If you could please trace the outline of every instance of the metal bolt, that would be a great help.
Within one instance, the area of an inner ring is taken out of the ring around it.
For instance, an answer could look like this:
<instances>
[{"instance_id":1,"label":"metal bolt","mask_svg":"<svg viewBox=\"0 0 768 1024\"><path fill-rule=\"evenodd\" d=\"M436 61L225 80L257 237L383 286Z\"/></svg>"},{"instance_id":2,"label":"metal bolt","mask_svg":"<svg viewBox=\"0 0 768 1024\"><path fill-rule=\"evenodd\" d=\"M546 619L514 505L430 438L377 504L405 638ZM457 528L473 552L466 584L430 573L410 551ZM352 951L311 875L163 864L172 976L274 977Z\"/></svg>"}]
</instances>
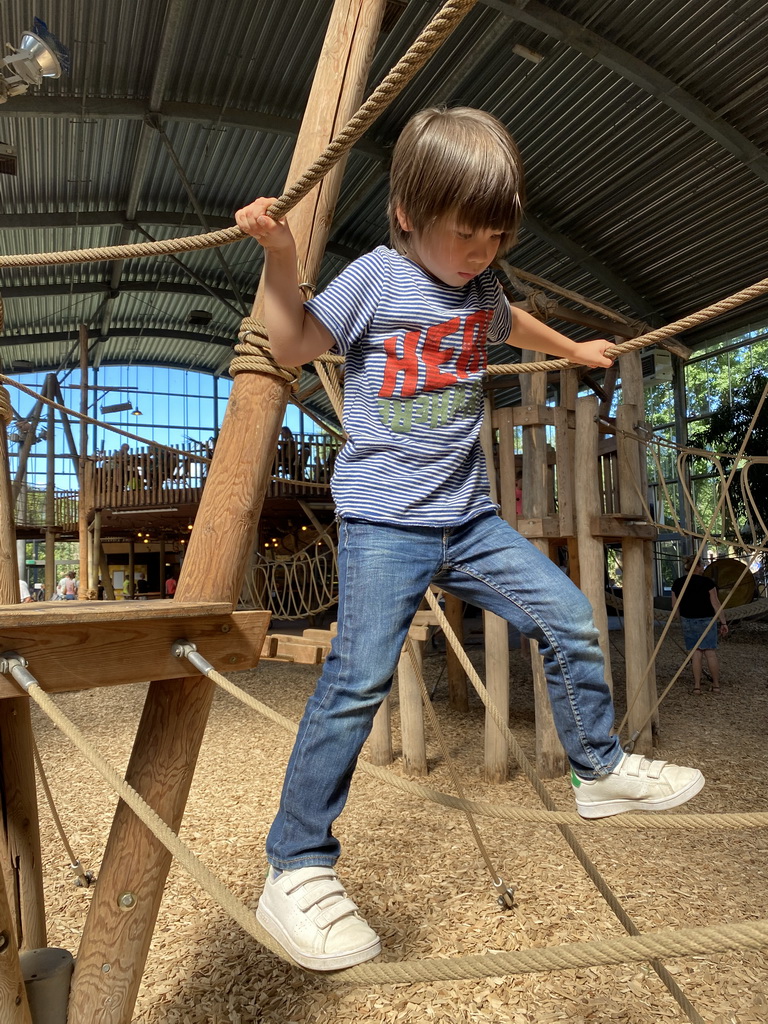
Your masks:
<instances>
[{"instance_id":1,"label":"metal bolt","mask_svg":"<svg viewBox=\"0 0 768 1024\"><path fill-rule=\"evenodd\" d=\"M137 904L137 898L132 892L127 891L119 895L117 902L120 909L124 911L129 911L135 908Z\"/></svg>"},{"instance_id":2,"label":"metal bolt","mask_svg":"<svg viewBox=\"0 0 768 1024\"><path fill-rule=\"evenodd\" d=\"M236 655L230 655L228 658L228 663L233 664L235 664L238 660Z\"/></svg>"},{"instance_id":3,"label":"metal bolt","mask_svg":"<svg viewBox=\"0 0 768 1024\"><path fill-rule=\"evenodd\" d=\"M104 963L101 969L104 974L109 973L111 966L109 963Z\"/></svg>"},{"instance_id":4,"label":"metal bolt","mask_svg":"<svg viewBox=\"0 0 768 1024\"><path fill-rule=\"evenodd\" d=\"M231 628L231 624L226 623L221 625L221 632L226 633L230 632L232 627Z\"/></svg>"}]
</instances>

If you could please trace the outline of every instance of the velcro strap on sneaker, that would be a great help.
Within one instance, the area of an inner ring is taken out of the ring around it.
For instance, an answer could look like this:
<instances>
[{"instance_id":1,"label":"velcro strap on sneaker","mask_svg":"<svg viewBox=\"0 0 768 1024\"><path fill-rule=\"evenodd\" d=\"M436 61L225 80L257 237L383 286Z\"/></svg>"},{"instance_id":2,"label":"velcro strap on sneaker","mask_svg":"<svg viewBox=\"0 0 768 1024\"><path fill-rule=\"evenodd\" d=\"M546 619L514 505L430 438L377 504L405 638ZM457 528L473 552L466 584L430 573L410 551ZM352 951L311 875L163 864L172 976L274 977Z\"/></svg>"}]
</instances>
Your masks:
<instances>
[{"instance_id":1,"label":"velcro strap on sneaker","mask_svg":"<svg viewBox=\"0 0 768 1024\"><path fill-rule=\"evenodd\" d=\"M319 867L300 869L296 871L284 871L276 881L286 894L290 894L307 885L315 885L319 883L333 883L341 889L341 884L332 868Z\"/></svg>"},{"instance_id":2,"label":"velcro strap on sneaker","mask_svg":"<svg viewBox=\"0 0 768 1024\"><path fill-rule=\"evenodd\" d=\"M315 924L320 928L324 928L329 927L338 921L357 912L357 906L350 898L346 897L333 905L323 910L318 913L315 919Z\"/></svg>"},{"instance_id":3,"label":"velcro strap on sneaker","mask_svg":"<svg viewBox=\"0 0 768 1024\"><path fill-rule=\"evenodd\" d=\"M647 771L647 777L654 779L658 779L660 776L667 762L663 760L654 760L648 764Z\"/></svg>"}]
</instances>

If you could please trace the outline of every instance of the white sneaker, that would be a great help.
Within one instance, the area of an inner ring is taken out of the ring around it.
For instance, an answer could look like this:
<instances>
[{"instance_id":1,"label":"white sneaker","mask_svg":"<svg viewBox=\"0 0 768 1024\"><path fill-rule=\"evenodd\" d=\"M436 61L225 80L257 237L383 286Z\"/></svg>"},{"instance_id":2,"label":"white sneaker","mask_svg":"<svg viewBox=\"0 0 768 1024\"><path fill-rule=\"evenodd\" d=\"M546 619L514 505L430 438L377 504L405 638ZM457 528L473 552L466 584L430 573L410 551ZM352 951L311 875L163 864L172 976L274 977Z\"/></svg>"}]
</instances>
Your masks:
<instances>
[{"instance_id":1,"label":"white sneaker","mask_svg":"<svg viewBox=\"0 0 768 1024\"><path fill-rule=\"evenodd\" d=\"M347 895L333 868L316 866L277 873L271 866L259 901L256 915L259 922L285 949L297 963L312 970L330 971L352 966L371 959L381 951L380 939L360 915L357 906Z\"/></svg>"},{"instance_id":2,"label":"white sneaker","mask_svg":"<svg viewBox=\"0 0 768 1024\"><path fill-rule=\"evenodd\" d=\"M683 767L660 760L650 760L639 754L625 754L610 774L591 780L580 779L572 770L571 777L578 813L585 818L598 818L613 815L627 811L655 811L671 808L684 803L700 792L705 782L703 774L697 769Z\"/></svg>"}]
</instances>

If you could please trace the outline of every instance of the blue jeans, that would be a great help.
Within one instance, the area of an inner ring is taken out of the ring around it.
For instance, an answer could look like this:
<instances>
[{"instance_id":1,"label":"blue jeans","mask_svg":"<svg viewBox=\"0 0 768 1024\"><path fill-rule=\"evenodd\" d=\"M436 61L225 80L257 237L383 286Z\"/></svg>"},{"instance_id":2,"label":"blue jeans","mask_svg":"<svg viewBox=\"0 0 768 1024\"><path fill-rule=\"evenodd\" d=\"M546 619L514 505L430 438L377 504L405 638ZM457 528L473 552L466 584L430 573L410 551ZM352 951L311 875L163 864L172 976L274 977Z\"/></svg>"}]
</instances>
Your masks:
<instances>
[{"instance_id":1,"label":"blue jeans","mask_svg":"<svg viewBox=\"0 0 768 1024\"><path fill-rule=\"evenodd\" d=\"M355 520L341 520L339 534L339 584L338 631L315 691L307 703L287 769L278 813L267 838L267 857L279 869L335 864L341 849L330 828L344 806L360 750L368 736L377 709L389 691L408 628L429 584L434 582L452 595L503 617L525 635L539 641L556 728L573 768L585 779L609 773L623 755L618 739L611 732L615 717L589 601L553 562L492 512L457 527L401 527Z\"/></svg>"}]
</instances>

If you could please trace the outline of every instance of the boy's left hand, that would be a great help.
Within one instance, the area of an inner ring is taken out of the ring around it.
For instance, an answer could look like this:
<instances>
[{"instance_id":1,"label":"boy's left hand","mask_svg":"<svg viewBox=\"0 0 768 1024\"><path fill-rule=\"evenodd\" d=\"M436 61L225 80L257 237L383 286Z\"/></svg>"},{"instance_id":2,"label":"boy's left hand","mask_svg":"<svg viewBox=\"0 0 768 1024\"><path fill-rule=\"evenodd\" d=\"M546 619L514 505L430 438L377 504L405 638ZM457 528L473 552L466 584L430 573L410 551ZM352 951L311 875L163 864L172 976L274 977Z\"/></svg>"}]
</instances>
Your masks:
<instances>
[{"instance_id":1,"label":"boy's left hand","mask_svg":"<svg viewBox=\"0 0 768 1024\"><path fill-rule=\"evenodd\" d=\"M614 359L604 354L605 350L613 346L612 342L600 339L577 343L577 354L574 361L590 367L609 367L613 365Z\"/></svg>"}]
</instances>

